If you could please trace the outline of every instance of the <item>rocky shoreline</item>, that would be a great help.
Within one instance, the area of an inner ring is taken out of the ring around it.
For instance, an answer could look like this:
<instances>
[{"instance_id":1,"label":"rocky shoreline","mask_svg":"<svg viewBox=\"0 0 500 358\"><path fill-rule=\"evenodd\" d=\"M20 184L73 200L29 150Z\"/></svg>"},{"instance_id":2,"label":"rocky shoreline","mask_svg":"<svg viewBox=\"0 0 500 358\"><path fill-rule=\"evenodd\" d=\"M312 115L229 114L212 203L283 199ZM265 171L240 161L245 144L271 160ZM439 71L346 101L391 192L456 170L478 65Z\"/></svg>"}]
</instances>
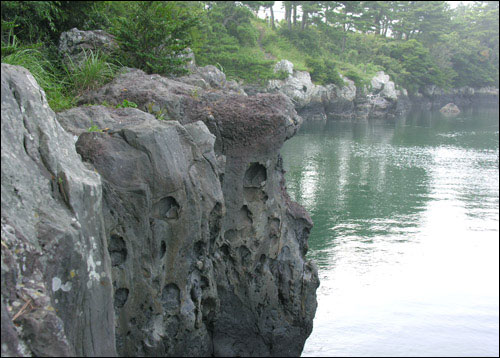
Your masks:
<instances>
[{"instance_id":1,"label":"rocky shoreline","mask_svg":"<svg viewBox=\"0 0 500 358\"><path fill-rule=\"evenodd\" d=\"M291 98L299 115L306 120L318 121L335 120L347 120L394 119L403 116L413 109L439 109L449 103L453 103L462 109L474 105L498 105L499 93L498 89L490 87L476 89L469 87L465 87L457 89L444 90L434 86L428 86L422 91L411 95L403 88L397 89L395 83L381 70L371 79L370 88L357 88L352 80L343 77L344 83L343 88L333 84L323 86L312 83L309 72L293 70L293 64L285 59L276 64L274 72L288 72L288 77L281 80L271 80L265 88L258 88L251 86L244 87L247 93L282 93Z\"/></svg>"},{"instance_id":2,"label":"rocky shoreline","mask_svg":"<svg viewBox=\"0 0 500 358\"><path fill-rule=\"evenodd\" d=\"M312 224L310 217L300 205L291 201L287 194L279 149L286 140L295 134L302 121L288 98L279 94L246 95L233 91L224 82L219 90L211 86L207 89L133 69L119 76L112 82L82 99L82 105L56 115L48 106L45 95L29 72L21 67L2 64L2 343L2 355L99 356L299 356L311 329L316 307L317 269L313 262L306 260L307 240ZM125 99L136 102L139 108L114 108L89 104L105 102L118 105ZM211 76L209 69L198 80L203 82ZM88 132L93 124L101 130ZM163 110L169 118L158 115ZM191 75L186 82L197 80Z\"/></svg>"}]
</instances>

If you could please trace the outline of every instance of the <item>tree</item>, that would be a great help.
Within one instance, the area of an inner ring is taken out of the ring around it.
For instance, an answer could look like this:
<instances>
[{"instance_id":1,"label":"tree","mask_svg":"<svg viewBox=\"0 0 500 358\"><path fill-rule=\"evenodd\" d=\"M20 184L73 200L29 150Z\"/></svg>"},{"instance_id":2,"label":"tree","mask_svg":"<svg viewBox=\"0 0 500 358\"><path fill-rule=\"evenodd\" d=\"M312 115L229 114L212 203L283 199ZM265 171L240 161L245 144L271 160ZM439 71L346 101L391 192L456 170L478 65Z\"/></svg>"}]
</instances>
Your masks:
<instances>
[{"instance_id":1,"label":"tree","mask_svg":"<svg viewBox=\"0 0 500 358\"><path fill-rule=\"evenodd\" d=\"M271 26L274 30L275 28L275 21L273 7L275 2L273 1L263 1L261 2L263 7L268 9L270 10L271 18Z\"/></svg>"},{"instance_id":2,"label":"tree","mask_svg":"<svg viewBox=\"0 0 500 358\"><path fill-rule=\"evenodd\" d=\"M292 1L283 1L283 5L285 9L285 20L287 23L288 29L291 30L292 28Z\"/></svg>"},{"instance_id":3,"label":"tree","mask_svg":"<svg viewBox=\"0 0 500 358\"><path fill-rule=\"evenodd\" d=\"M112 29L120 46L120 53L123 64L142 69L149 73L170 74L177 74L186 72L182 66L187 59L181 55L191 43L190 31L195 25L197 20L187 8L175 2L158 2L143 1L132 3L128 13L116 19Z\"/></svg>"}]
</instances>

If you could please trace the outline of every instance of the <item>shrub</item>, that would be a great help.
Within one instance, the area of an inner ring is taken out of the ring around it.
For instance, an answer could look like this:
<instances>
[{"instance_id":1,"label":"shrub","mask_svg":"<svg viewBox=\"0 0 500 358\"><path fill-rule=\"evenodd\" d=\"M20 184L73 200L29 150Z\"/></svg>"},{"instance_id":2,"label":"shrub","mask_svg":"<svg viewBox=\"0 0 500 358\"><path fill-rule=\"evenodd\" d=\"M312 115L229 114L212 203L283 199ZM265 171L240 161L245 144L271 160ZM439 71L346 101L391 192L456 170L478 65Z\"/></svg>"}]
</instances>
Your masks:
<instances>
[{"instance_id":1,"label":"shrub","mask_svg":"<svg viewBox=\"0 0 500 358\"><path fill-rule=\"evenodd\" d=\"M307 57L306 64L309 68L312 80L317 83L323 85L332 83L338 86L343 86L344 82L337 71L335 63L332 59L325 58Z\"/></svg>"},{"instance_id":2,"label":"shrub","mask_svg":"<svg viewBox=\"0 0 500 358\"><path fill-rule=\"evenodd\" d=\"M123 65L142 69L148 73L171 74L181 74L186 72L182 65L188 60L182 56L192 41L189 32L196 22L196 18L191 16L187 8L178 5L174 2L156 2L143 1L132 3L128 13L121 17L117 18L111 30L116 35L116 39L120 46L120 58Z\"/></svg>"}]
</instances>

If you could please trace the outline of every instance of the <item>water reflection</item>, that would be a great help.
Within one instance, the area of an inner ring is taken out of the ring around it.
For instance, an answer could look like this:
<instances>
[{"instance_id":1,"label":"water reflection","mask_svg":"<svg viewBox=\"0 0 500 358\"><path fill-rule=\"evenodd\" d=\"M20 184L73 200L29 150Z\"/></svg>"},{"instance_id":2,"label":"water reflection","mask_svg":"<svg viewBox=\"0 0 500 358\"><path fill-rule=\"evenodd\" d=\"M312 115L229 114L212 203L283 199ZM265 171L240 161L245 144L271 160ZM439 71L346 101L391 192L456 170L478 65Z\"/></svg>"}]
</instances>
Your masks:
<instances>
[{"instance_id":1,"label":"water reflection","mask_svg":"<svg viewBox=\"0 0 500 358\"><path fill-rule=\"evenodd\" d=\"M341 123L329 122L321 126L316 123L307 124L302 133L286 144L287 159L285 165L289 194L312 214L315 222L315 237L322 237L319 241L311 237L310 244L311 252L318 253L319 265L328 265L322 250L329 248L337 237L348 238L352 235L363 235L363 230L369 236L378 231L399 234L417 225L418 218L412 216L423 210L429 189L429 177L421 164L432 160L432 156L424 151L408 152L406 148L399 148L392 145L395 129L394 125L376 125L368 123ZM402 221L401 217L412 219Z\"/></svg>"},{"instance_id":2,"label":"water reflection","mask_svg":"<svg viewBox=\"0 0 500 358\"><path fill-rule=\"evenodd\" d=\"M499 230L498 113L497 109L493 111L469 111L455 118L447 118L438 113L413 113L406 118L390 123L309 123L282 149L289 193L310 212L315 225L311 233L308 255L319 264L321 285L318 291L318 308L313 333L306 343L303 356L319 356L476 355L498 355Z\"/></svg>"}]
</instances>

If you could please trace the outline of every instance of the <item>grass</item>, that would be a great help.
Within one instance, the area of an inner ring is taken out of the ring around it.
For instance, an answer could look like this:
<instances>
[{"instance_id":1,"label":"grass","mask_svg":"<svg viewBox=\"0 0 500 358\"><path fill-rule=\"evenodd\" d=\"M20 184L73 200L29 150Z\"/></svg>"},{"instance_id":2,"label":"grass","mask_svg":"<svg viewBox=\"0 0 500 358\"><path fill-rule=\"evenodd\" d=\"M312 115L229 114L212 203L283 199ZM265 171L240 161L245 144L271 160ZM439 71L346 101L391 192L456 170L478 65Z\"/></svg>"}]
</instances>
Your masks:
<instances>
[{"instance_id":1,"label":"grass","mask_svg":"<svg viewBox=\"0 0 500 358\"><path fill-rule=\"evenodd\" d=\"M79 96L87 91L99 88L114 78L119 70L118 66L107 62L104 57L97 52L95 54L92 50L82 52L84 53L83 58L75 64L69 57L68 59L68 63L63 66L66 78L75 96Z\"/></svg>"},{"instance_id":2,"label":"grass","mask_svg":"<svg viewBox=\"0 0 500 358\"><path fill-rule=\"evenodd\" d=\"M21 66L29 70L40 86L46 93L48 102L51 108L56 111L74 107L74 101L67 95L66 91L67 84L60 71L53 63L46 59L42 51L37 48L29 48L27 49L15 50L10 54L6 56L2 56L2 63Z\"/></svg>"},{"instance_id":3,"label":"grass","mask_svg":"<svg viewBox=\"0 0 500 358\"><path fill-rule=\"evenodd\" d=\"M293 63L294 65L294 70L304 71L308 71L309 69L306 64L304 53L300 51L284 37L278 35L276 31L271 29L267 24L259 19L252 19L253 24L263 32L261 42L265 51L276 57L276 62L285 59Z\"/></svg>"},{"instance_id":4,"label":"grass","mask_svg":"<svg viewBox=\"0 0 500 358\"><path fill-rule=\"evenodd\" d=\"M2 56L2 63L21 66L29 70L46 94L49 105L53 110L57 112L74 107L76 104L76 99L85 92L90 90L97 89L114 78L120 68L116 65L108 63L99 53L85 52L81 61L75 64L70 59L68 64L63 64L49 61L43 47L37 46L33 48L25 48L17 45L15 39L6 46L2 45L3 49L9 48L10 55Z\"/></svg>"}]
</instances>

